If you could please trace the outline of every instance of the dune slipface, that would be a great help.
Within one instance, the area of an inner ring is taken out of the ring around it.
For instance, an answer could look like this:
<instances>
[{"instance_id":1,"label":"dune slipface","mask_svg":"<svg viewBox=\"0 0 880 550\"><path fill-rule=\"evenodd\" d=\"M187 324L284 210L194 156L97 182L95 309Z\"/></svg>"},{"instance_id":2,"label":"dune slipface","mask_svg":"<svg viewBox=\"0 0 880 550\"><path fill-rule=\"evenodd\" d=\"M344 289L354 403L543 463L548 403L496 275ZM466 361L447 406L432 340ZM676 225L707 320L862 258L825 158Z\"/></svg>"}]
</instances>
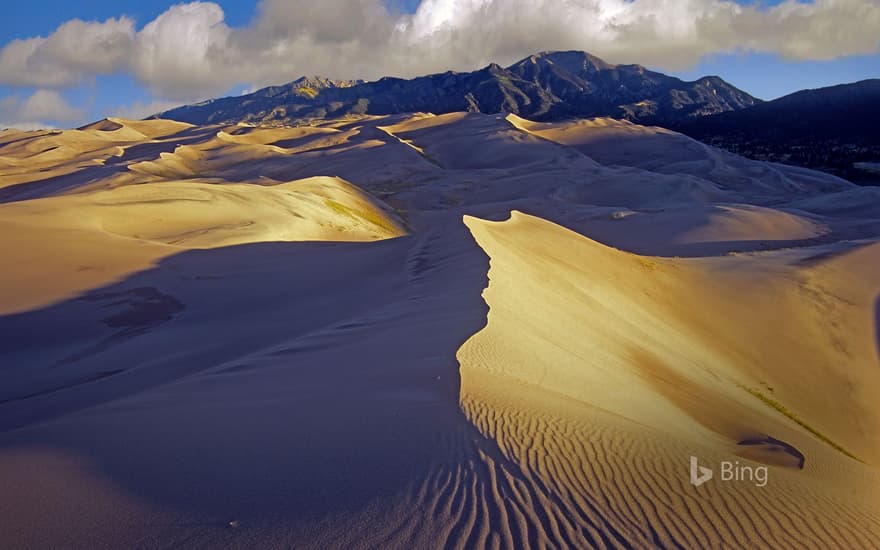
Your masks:
<instances>
[{"instance_id":1,"label":"dune slipface","mask_svg":"<svg viewBox=\"0 0 880 550\"><path fill-rule=\"evenodd\" d=\"M0 310L0 547L111 548L199 547L212 548L643 547L880 548L880 305L880 196L827 174L735 157L672 132L604 119L539 124L514 116L454 113L355 117L277 128L110 119L74 130L0 133Z\"/></svg>"}]
</instances>

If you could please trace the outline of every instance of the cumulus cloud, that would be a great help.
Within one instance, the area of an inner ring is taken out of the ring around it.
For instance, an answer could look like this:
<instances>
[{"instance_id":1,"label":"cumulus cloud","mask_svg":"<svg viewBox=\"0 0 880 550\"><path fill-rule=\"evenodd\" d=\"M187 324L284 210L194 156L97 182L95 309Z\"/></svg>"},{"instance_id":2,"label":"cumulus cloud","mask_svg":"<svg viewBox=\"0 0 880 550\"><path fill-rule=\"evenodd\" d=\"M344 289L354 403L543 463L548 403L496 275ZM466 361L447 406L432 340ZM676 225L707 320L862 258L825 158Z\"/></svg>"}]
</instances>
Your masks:
<instances>
[{"instance_id":1,"label":"cumulus cloud","mask_svg":"<svg viewBox=\"0 0 880 550\"><path fill-rule=\"evenodd\" d=\"M76 19L64 23L48 37L38 37L22 40L14 40L0 50L0 83L13 86L56 87L70 86L89 76L114 72L123 68L134 52L132 40L135 34L133 21L126 17L108 19L104 22L86 22Z\"/></svg>"},{"instance_id":2,"label":"cumulus cloud","mask_svg":"<svg viewBox=\"0 0 880 550\"><path fill-rule=\"evenodd\" d=\"M0 98L0 128L13 127L23 129L50 128L59 123L65 123L81 119L84 115L83 111L72 106L56 90L39 89L24 99L17 96L11 96Z\"/></svg>"},{"instance_id":3,"label":"cumulus cloud","mask_svg":"<svg viewBox=\"0 0 880 550\"><path fill-rule=\"evenodd\" d=\"M41 89L36 91L31 95L20 105L19 114L20 118L26 120L50 120L60 122L69 122L81 118L83 114L81 110L73 107L63 98L58 91Z\"/></svg>"},{"instance_id":4,"label":"cumulus cloud","mask_svg":"<svg viewBox=\"0 0 880 550\"><path fill-rule=\"evenodd\" d=\"M415 16L401 22L403 34L413 46L423 51L436 47L451 57L451 64L464 64L468 58L511 60L537 50L552 49L583 49L614 62L636 62L673 70L688 69L708 54L747 51L778 54L787 58L803 60L829 59L841 56L876 52L880 43L880 4L875 0L816 0L809 4L790 0L768 9L723 0L424 0Z\"/></svg>"},{"instance_id":5,"label":"cumulus cloud","mask_svg":"<svg viewBox=\"0 0 880 550\"><path fill-rule=\"evenodd\" d=\"M203 95L226 88L239 77L235 76L236 67L228 64L229 58L234 52L235 47L228 42L231 30L225 23L223 10L217 4L197 2L173 6L144 27L135 38L135 55L132 61L132 70L138 78L166 97L183 98Z\"/></svg>"},{"instance_id":6,"label":"cumulus cloud","mask_svg":"<svg viewBox=\"0 0 880 550\"><path fill-rule=\"evenodd\" d=\"M797 60L831 59L847 55L875 53L880 45L880 2L876 0L815 0L809 3L790 0L769 8L723 0L423 0L414 15L387 9L387 0L262 0L250 25L238 29L227 26L221 7L209 1L175 5L137 31L130 18L120 17L101 22L68 21L49 36L11 42L0 49L0 84L62 88L99 73L126 72L133 75L159 97L181 101L216 95L244 82L259 86L287 81L306 73L341 78L374 78L385 75L410 76L449 69L468 70L494 61L504 64L544 49L583 49L614 62L636 62L670 70L687 69L708 54L740 51L770 53Z\"/></svg>"}]
</instances>

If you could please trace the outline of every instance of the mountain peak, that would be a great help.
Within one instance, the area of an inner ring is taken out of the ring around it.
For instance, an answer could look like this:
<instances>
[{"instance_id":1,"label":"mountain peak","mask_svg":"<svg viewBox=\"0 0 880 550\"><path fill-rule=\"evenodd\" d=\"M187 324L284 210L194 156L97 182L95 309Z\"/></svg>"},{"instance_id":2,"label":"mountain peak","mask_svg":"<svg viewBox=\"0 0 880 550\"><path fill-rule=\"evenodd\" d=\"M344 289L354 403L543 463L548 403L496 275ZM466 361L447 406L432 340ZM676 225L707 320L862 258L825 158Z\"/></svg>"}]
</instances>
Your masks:
<instances>
[{"instance_id":1,"label":"mountain peak","mask_svg":"<svg viewBox=\"0 0 880 550\"><path fill-rule=\"evenodd\" d=\"M291 95L306 99L314 99L324 90L348 88L364 83L360 80L337 80L320 76L315 75L311 76L302 76L284 85L266 87L242 97L271 98L286 98ZM212 104L215 100L202 103L208 105ZM234 100L234 98L226 98L226 100Z\"/></svg>"},{"instance_id":2,"label":"mountain peak","mask_svg":"<svg viewBox=\"0 0 880 550\"><path fill-rule=\"evenodd\" d=\"M290 87L312 87L317 89L338 88L344 88L353 86L362 83L362 80L340 80L327 78L319 75L315 75L311 76L302 76L290 83Z\"/></svg>"},{"instance_id":3,"label":"mountain peak","mask_svg":"<svg viewBox=\"0 0 880 550\"><path fill-rule=\"evenodd\" d=\"M611 69L615 66L610 64L598 57L587 52L575 50L564 50L562 51L543 51L528 57L513 65L513 67L518 65L527 63L532 64L540 64L551 63L573 74L577 74L585 72L595 72L599 70Z\"/></svg>"}]
</instances>

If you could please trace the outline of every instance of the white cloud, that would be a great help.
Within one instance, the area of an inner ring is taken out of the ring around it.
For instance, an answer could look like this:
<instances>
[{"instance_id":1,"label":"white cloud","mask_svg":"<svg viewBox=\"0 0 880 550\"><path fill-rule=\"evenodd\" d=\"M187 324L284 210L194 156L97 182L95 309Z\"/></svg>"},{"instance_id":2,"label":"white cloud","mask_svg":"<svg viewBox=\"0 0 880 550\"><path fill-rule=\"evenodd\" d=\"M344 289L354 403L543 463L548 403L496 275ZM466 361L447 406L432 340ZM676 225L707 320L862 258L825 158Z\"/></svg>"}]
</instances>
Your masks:
<instances>
[{"instance_id":1,"label":"white cloud","mask_svg":"<svg viewBox=\"0 0 880 550\"><path fill-rule=\"evenodd\" d=\"M144 102L136 102L129 105L121 106L112 111L111 116L120 118L136 120L145 118L149 116L172 108L179 105L176 101L155 100Z\"/></svg>"},{"instance_id":2,"label":"white cloud","mask_svg":"<svg viewBox=\"0 0 880 550\"><path fill-rule=\"evenodd\" d=\"M583 49L614 62L637 62L671 70L684 69L713 53L744 51L774 53L790 59L831 59L847 55L876 53L880 44L880 2L876 0L815 0L809 3L790 0L770 8L724 0L424 0L414 15L389 11L382 0L261 0L254 20L247 27L231 28L225 22L222 9L211 1L175 5L137 31L127 16L100 22L68 21L49 36L11 42L0 49L0 85L61 88L101 73L128 72L136 77L158 97L183 101L216 95L244 82L258 86L288 81L302 74L320 74L340 78L374 78L385 75L411 76L449 69L468 70L494 61L505 64L544 49Z\"/></svg>"},{"instance_id":3,"label":"white cloud","mask_svg":"<svg viewBox=\"0 0 880 550\"><path fill-rule=\"evenodd\" d=\"M42 87L65 87L75 84L84 78L97 74L110 73L124 69L133 52L132 41L134 34L134 22L126 16L117 19L112 18L102 23L71 20L63 24L49 36L12 41L0 50L0 83L13 86Z\"/></svg>"},{"instance_id":4,"label":"white cloud","mask_svg":"<svg viewBox=\"0 0 880 550\"><path fill-rule=\"evenodd\" d=\"M36 91L22 103L20 110L20 116L25 119L30 119L51 120L61 122L68 122L83 117L82 111L71 106L57 91L41 89Z\"/></svg>"},{"instance_id":5,"label":"white cloud","mask_svg":"<svg viewBox=\"0 0 880 550\"><path fill-rule=\"evenodd\" d=\"M132 61L132 67L136 76L165 97L184 98L209 94L228 87L236 79L227 63L227 57L233 50L229 43L230 28L224 23L224 13L217 4L196 2L172 7L144 27L136 36L135 56Z\"/></svg>"},{"instance_id":6,"label":"white cloud","mask_svg":"<svg viewBox=\"0 0 880 550\"><path fill-rule=\"evenodd\" d=\"M82 110L73 107L55 90L38 89L24 100L16 96L11 96L0 98L0 128L13 127L24 129L47 128L55 127L59 123L65 123L81 119L84 114Z\"/></svg>"},{"instance_id":7,"label":"white cloud","mask_svg":"<svg viewBox=\"0 0 880 550\"><path fill-rule=\"evenodd\" d=\"M583 49L614 62L637 62L672 70L687 69L709 54L739 51L774 53L793 59L826 59L849 55L877 52L880 45L880 4L875 0L816 0L809 4L790 0L769 9L723 0L424 0L415 16L402 22L402 40L423 53L435 49L446 54L450 65L463 66L471 56L508 62L538 50L555 49Z\"/></svg>"}]
</instances>

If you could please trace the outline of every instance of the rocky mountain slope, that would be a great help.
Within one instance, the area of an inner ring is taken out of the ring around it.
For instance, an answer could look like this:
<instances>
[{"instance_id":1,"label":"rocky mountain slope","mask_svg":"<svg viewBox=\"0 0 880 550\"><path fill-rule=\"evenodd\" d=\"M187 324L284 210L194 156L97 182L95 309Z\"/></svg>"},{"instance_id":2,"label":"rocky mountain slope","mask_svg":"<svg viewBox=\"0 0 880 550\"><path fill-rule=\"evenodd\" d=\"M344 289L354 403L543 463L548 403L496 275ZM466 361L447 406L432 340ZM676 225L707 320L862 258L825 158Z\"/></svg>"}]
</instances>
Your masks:
<instances>
[{"instance_id":1,"label":"rocky mountain slope","mask_svg":"<svg viewBox=\"0 0 880 550\"><path fill-rule=\"evenodd\" d=\"M285 85L265 88L244 96L223 98L177 108L155 115L161 118L197 124L241 122L282 125L310 119L369 114L376 115L418 112L441 114L460 111L491 113L507 112L537 120L555 120L576 117L608 116L649 124L673 125L690 118L746 108L761 101L712 75L690 83L637 65L612 65L584 51L540 52L505 68L494 63L477 71L463 73L450 71L407 80L389 77L372 82L331 80L319 77L301 78Z\"/></svg>"},{"instance_id":2,"label":"rocky mountain slope","mask_svg":"<svg viewBox=\"0 0 880 550\"><path fill-rule=\"evenodd\" d=\"M693 137L755 159L789 163L829 172L859 183L880 184L880 175L864 167L880 161L880 112L876 107L880 101L880 79L871 79L854 83L801 91L742 110L682 121L674 128Z\"/></svg>"}]
</instances>

